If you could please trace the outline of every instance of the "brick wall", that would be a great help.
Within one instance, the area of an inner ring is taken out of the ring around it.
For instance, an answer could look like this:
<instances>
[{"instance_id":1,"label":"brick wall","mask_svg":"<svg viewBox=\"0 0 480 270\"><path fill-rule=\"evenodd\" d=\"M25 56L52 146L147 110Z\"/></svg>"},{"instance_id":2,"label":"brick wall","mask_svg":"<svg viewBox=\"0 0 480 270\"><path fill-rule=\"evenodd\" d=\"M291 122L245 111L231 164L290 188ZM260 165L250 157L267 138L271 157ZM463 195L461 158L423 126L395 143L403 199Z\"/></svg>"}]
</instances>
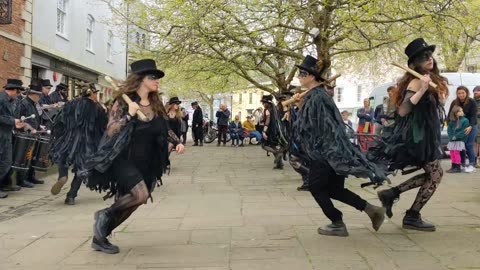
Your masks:
<instances>
[{"instance_id":1,"label":"brick wall","mask_svg":"<svg viewBox=\"0 0 480 270\"><path fill-rule=\"evenodd\" d=\"M31 13L26 12L25 5L29 5L28 9L31 10L31 1L21 0L12 0L12 24L0 25L0 88L4 86L7 78L14 78L23 79L25 84L28 79L25 77L27 68L28 69L32 67L26 67L25 59L26 49L25 45L31 42L31 33L29 38L28 34L25 30L26 20L31 22Z\"/></svg>"}]
</instances>

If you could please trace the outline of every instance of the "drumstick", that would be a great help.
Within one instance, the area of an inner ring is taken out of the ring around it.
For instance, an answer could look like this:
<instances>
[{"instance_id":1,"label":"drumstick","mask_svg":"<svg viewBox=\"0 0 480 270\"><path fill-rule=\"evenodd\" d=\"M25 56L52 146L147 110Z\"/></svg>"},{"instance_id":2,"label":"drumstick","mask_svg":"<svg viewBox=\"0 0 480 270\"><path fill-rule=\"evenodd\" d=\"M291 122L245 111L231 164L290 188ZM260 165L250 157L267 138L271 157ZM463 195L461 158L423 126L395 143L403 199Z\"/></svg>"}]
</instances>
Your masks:
<instances>
[{"instance_id":1,"label":"drumstick","mask_svg":"<svg viewBox=\"0 0 480 270\"><path fill-rule=\"evenodd\" d=\"M33 115L27 116L29 117L21 116L20 120L23 122L28 119L34 119L35 118L35 114L31 114Z\"/></svg>"},{"instance_id":2,"label":"drumstick","mask_svg":"<svg viewBox=\"0 0 480 270\"><path fill-rule=\"evenodd\" d=\"M334 81L342 75L340 74L338 74L328 79L323 83L321 84L328 84ZM289 105L297 101L295 98L291 98L281 103L284 107ZM299 98L303 98L311 89L309 89L299 95Z\"/></svg>"},{"instance_id":3,"label":"drumstick","mask_svg":"<svg viewBox=\"0 0 480 270\"><path fill-rule=\"evenodd\" d=\"M114 81L110 76L105 76L105 80L111 84L114 87L115 91L119 91L119 89L115 82ZM146 116L139 110L138 109L136 113L138 117L138 118L143 121L147 121L148 120ZM132 103L133 102L126 94L122 94L122 97L124 101L128 104Z\"/></svg>"},{"instance_id":4,"label":"drumstick","mask_svg":"<svg viewBox=\"0 0 480 270\"><path fill-rule=\"evenodd\" d=\"M423 77L423 75L422 75L408 67L401 65L397 63L393 62L394 63L390 63L393 65L404 70L405 71L413 75L419 79L421 80ZM431 86L434 88L437 88L437 84L433 83L435 82L430 81L429 84Z\"/></svg>"}]
</instances>

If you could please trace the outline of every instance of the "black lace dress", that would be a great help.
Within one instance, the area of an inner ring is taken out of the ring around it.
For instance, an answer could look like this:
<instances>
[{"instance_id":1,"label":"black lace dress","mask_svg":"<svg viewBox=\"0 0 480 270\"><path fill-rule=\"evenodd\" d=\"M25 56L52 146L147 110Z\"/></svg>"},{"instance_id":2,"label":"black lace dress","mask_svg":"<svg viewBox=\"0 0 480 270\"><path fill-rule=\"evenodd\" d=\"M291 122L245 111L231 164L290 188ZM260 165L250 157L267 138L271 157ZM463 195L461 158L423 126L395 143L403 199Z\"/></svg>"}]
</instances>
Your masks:
<instances>
[{"instance_id":1,"label":"black lace dress","mask_svg":"<svg viewBox=\"0 0 480 270\"><path fill-rule=\"evenodd\" d=\"M421 168L431 162L442 158L441 142L440 135L441 122L440 118L442 107L436 94L429 91L425 93L416 105L410 104L410 98L416 93L409 90L402 91L403 102L400 109L407 112L404 117L398 116L395 120L396 125L391 136L374 148L370 149L368 154L368 158L376 163L388 166L390 171L401 170L411 166L413 170Z\"/></svg>"},{"instance_id":2,"label":"black lace dress","mask_svg":"<svg viewBox=\"0 0 480 270\"><path fill-rule=\"evenodd\" d=\"M84 180L89 188L99 191L109 191L108 197L115 194L122 195L127 194L136 185L143 180L151 192L157 181L161 179L166 167L168 159L168 141L176 145L181 141L168 127L167 120L162 116L156 116L150 111L141 108L150 120L147 123L134 118L129 121L127 117L128 107L123 101L116 101L111 111L108 127L96 153L89 158L86 169L79 174ZM131 96L132 100L138 101L138 96Z\"/></svg>"}]
</instances>

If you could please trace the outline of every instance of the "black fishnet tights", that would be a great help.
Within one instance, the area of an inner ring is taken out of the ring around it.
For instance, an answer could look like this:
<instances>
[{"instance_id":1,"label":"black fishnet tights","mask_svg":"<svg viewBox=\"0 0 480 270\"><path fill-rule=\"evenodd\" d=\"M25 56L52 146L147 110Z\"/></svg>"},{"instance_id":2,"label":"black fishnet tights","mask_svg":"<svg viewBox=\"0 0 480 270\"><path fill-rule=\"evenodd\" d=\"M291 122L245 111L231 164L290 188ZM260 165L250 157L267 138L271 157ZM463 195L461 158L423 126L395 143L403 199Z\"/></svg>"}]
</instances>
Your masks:
<instances>
[{"instance_id":1,"label":"black fishnet tights","mask_svg":"<svg viewBox=\"0 0 480 270\"><path fill-rule=\"evenodd\" d=\"M110 232L117 227L129 217L140 205L145 204L149 196L148 190L144 181L142 181L132 188L132 189L129 193L122 196L117 197L115 201L109 209L111 213L112 219L109 224Z\"/></svg>"},{"instance_id":2,"label":"black fishnet tights","mask_svg":"<svg viewBox=\"0 0 480 270\"><path fill-rule=\"evenodd\" d=\"M419 187L420 187L415 200L412 205L410 209L419 212L426 204L435 192L443 176L443 171L440 165L440 161L437 160L427 164L423 168L425 173L420 174L413 177L407 180L396 187L400 193Z\"/></svg>"}]
</instances>

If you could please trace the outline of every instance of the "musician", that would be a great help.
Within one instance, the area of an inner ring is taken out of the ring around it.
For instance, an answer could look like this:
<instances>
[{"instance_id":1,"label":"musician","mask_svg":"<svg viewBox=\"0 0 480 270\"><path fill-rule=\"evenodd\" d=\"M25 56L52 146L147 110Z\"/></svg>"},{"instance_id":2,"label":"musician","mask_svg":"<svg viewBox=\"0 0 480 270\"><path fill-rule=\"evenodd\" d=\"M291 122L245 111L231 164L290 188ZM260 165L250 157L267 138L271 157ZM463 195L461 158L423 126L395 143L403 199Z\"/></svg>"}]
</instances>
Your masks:
<instances>
[{"instance_id":1,"label":"musician","mask_svg":"<svg viewBox=\"0 0 480 270\"><path fill-rule=\"evenodd\" d=\"M320 235L339 236L348 236L347 228L343 220L343 213L335 208L330 199L338 200L367 213L372 222L372 227L377 231L384 222L385 208L373 206L359 196L344 187L346 176L351 175L359 177L369 177L374 183L383 182L385 175L376 165L368 161L358 148L351 143L346 133L340 113L333 100L328 93L325 86L325 78L329 65L308 55L301 65L297 65L299 72L298 78L302 87L309 89L299 110L297 120L294 124L295 141L299 147L299 151L307 158L310 164L308 179L310 192L325 214L332 223L324 227L317 228Z\"/></svg>"},{"instance_id":2,"label":"musician","mask_svg":"<svg viewBox=\"0 0 480 270\"><path fill-rule=\"evenodd\" d=\"M21 120L14 117L13 103L18 93L23 87L23 83L21 80L13 79L7 79L7 84L3 87L4 91L0 92L0 186L11 169L12 161L12 132L14 127L18 128L22 128L26 125ZM0 191L0 198L4 198L9 197L7 193Z\"/></svg>"},{"instance_id":3,"label":"musician","mask_svg":"<svg viewBox=\"0 0 480 270\"><path fill-rule=\"evenodd\" d=\"M282 159L287 148L288 144L286 130L284 125L281 119L281 115L277 109L277 106L274 106L272 102L274 96L270 95L263 95L261 101L264 107L264 113L262 121L263 129L262 136L263 138L262 143L262 147L265 151L273 153L275 158L274 163L275 165L273 169L283 169L283 163Z\"/></svg>"},{"instance_id":4,"label":"musician","mask_svg":"<svg viewBox=\"0 0 480 270\"><path fill-rule=\"evenodd\" d=\"M65 83L59 83L61 84L57 85L55 91L49 95L52 103L57 103L62 102L64 103L68 101L68 85L64 84Z\"/></svg>"},{"instance_id":5,"label":"musician","mask_svg":"<svg viewBox=\"0 0 480 270\"><path fill-rule=\"evenodd\" d=\"M40 82L42 88L42 94L40 98L39 104L42 105L49 105L53 104L53 103L49 95L50 93L50 91L53 86L50 82L50 80L48 79L42 79Z\"/></svg>"},{"instance_id":6,"label":"musician","mask_svg":"<svg viewBox=\"0 0 480 270\"><path fill-rule=\"evenodd\" d=\"M42 87L42 94L40 98L39 102L37 105L37 110L38 110L42 120L41 123L46 126L50 127L53 121L54 116L57 112L57 108L59 107L59 104L53 102L49 94L51 90L52 86L49 79L41 79L40 83Z\"/></svg>"},{"instance_id":7,"label":"musician","mask_svg":"<svg viewBox=\"0 0 480 270\"><path fill-rule=\"evenodd\" d=\"M39 101L42 94L41 87L40 85L36 85L27 91L27 97L22 100L17 107L15 111L15 117L19 119L22 117L31 117L32 114L36 117L27 119L25 121L27 131L31 131L34 135L40 128L41 119L36 108L36 105ZM40 180L35 177L35 171L31 166L30 169L26 172L21 171L17 172L17 184L22 187L32 188L36 184L44 184L44 180Z\"/></svg>"},{"instance_id":8,"label":"musician","mask_svg":"<svg viewBox=\"0 0 480 270\"><path fill-rule=\"evenodd\" d=\"M403 228L424 231L435 231L435 226L422 220L420 212L434 194L443 177L443 171L440 163L442 156L440 134L441 121L439 115L448 93L448 89L441 76L436 62L433 56L436 46L427 44L422 37L410 42L405 49L405 53L408 57L408 66L423 76L420 80L410 73L406 73L397 84L397 91L393 95L399 116L396 120L395 126L391 136L387 140L385 145L379 145L374 153L378 157L385 157L391 161L390 170L404 169L408 166L424 169L424 173L415 176L392 188L384 190L378 192L378 196L382 203L387 209L387 214L390 218L393 214L391 209L394 202L399 198L400 194L415 188L420 188L412 205L403 218ZM438 85L437 90L428 84L432 81Z\"/></svg>"},{"instance_id":9,"label":"musician","mask_svg":"<svg viewBox=\"0 0 480 270\"><path fill-rule=\"evenodd\" d=\"M160 79L165 73L157 68L154 60L144 59L131 63L131 73L124 83L110 113L107 129L98 147L99 151L93 156L88 158L86 172L80 172L81 177L86 176L87 187L101 191L109 190L109 196L116 195L116 201L109 207L96 212L92 248L110 254L119 253L119 248L108 241L106 237L141 205L146 203L151 194L156 181L160 179L165 170L168 157L167 144L171 141L176 147L176 153L182 153L185 149L179 138L168 127L165 108L157 93ZM121 98L121 94L129 95L134 102L127 105ZM147 121L141 121L134 116L139 110L147 117Z\"/></svg>"},{"instance_id":10,"label":"musician","mask_svg":"<svg viewBox=\"0 0 480 270\"><path fill-rule=\"evenodd\" d=\"M80 179L76 174L78 170L83 168L88 156L93 154L96 150L107 125L107 116L105 111L99 103L97 97L98 90L96 89L94 84L82 84L80 87L80 97L66 103L63 109L54 121L51 144L49 153L53 162L58 165L59 171L58 181L51 187L51 194L57 195L68 180L68 168L73 165L73 171L75 174L69 191L66 196L65 204L70 205L74 205L80 187L82 183Z\"/></svg>"}]
</instances>

